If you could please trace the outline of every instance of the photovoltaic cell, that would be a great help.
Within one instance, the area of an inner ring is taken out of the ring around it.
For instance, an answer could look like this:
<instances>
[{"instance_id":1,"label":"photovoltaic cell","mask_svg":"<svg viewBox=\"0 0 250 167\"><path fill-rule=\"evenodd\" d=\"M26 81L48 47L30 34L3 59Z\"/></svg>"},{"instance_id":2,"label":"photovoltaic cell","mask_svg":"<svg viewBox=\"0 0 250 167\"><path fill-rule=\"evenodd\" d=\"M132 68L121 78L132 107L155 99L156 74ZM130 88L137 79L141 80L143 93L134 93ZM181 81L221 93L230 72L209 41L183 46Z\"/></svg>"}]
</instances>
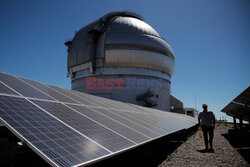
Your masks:
<instances>
[{"instance_id":1,"label":"photovoltaic cell","mask_svg":"<svg viewBox=\"0 0 250 167\"><path fill-rule=\"evenodd\" d=\"M20 78L22 80L38 89L45 93L51 97L52 97L59 101L64 102L70 103L79 104L79 102L75 101L61 93L50 87L38 82L26 79Z\"/></svg>"},{"instance_id":2,"label":"photovoltaic cell","mask_svg":"<svg viewBox=\"0 0 250 167\"><path fill-rule=\"evenodd\" d=\"M93 95L86 94L81 92L73 91L72 93L79 98L84 99L86 101L88 101L92 103L92 104L86 106L95 106L107 108L112 108L112 103L111 105L111 103L106 103L99 99L103 99L102 97L98 97ZM113 108L117 108L115 107L113 107Z\"/></svg>"},{"instance_id":3,"label":"photovoltaic cell","mask_svg":"<svg viewBox=\"0 0 250 167\"><path fill-rule=\"evenodd\" d=\"M10 89L0 82L0 93L8 94L17 95L19 95L17 93Z\"/></svg>"},{"instance_id":4,"label":"photovoltaic cell","mask_svg":"<svg viewBox=\"0 0 250 167\"><path fill-rule=\"evenodd\" d=\"M90 106L99 106L97 105L93 102L89 100L86 98L84 97L87 96L83 93L82 92L82 96L80 96L76 95L75 91L72 91L62 88L49 85L48 86L58 91L68 97L69 97L75 101L77 101L79 103Z\"/></svg>"},{"instance_id":5,"label":"photovoltaic cell","mask_svg":"<svg viewBox=\"0 0 250 167\"><path fill-rule=\"evenodd\" d=\"M158 136L160 136L160 134L158 134L152 129L145 128L145 127L141 125L136 122L134 122L131 120L125 117L122 117L119 113L115 112L118 110L105 109L95 108L93 108L97 111L115 120L116 120L121 123L127 126L132 128L133 129L137 130L137 131L142 133L146 136L151 137L149 138L154 138Z\"/></svg>"},{"instance_id":6,"label":"photovoltaic cell","mask_svg":"<svg viewBox=\"0 0 250 167\"><path fill-rule=\"evenodd\" d=\"M111 104L113 103L106 103L109 101L103 102L103 99L107 99L105 98L92 95L88 95L84 97L86 98L84 99L87 99L95 104L97 104L95 105L100 107L107 108L120 108ZM74 92L76 95L81 97L82 95L82 93L80 92Z\"/></svg>"},{"instance_id":7,"label":"photovoltaic cell","mask_svg":"<svg viewBox=\"0 0 250 167\"><path fill-rule=\"evenodd\" d=\"M104 126L95 122L84 115L76 112L71 109L65 105L59 103L40 101L33 100L35 101L32 101L56 117L69 125L83 134L87 136L105 147L113 152L129 147L133 145L133 143L125 138L116 133L115 133ZM82 107L83 111L80 113L89 113L93 112L92 110L86 107ZM100 117L102 117L99 115L95 115Z\"/></svg>"},{"instance_id":8,"label":"photovoltaic cell","mask_svg":"<svg viewBox=\"0 0 250 167\"><path fill-rule=\"evenodd\" d=\"M0 72L0 81L1 81L24 96L29 97L37 98L41 99L54 100L45 94L39 91L25 83L21 81L15 77L8 74L5 74Z\"/></svg>"},{"instance_id":9,"label":"photovoltaic cell","mask_svg":"<svg viewBox=\"0 0 250 167\"><path fill-rule=\"evenodd\" d=\"M106 127L107 127L127 138L136 143L140 143L149 139L148 137L122 124L115 120L111 119L107 116L98 112L97 112L93 107L91 112L87 111L89 110L88 108L84 106L70 105L70 107L79 112L98 122Z\"/></svg>"},{"instance_id":10,"label":"photovoltaic cell","mask_svg":"<svg viewBox=\"0 0 250 167\"><path fill-rule=\"evenodd\" d=\"M2 96L0 96L0 117L28 141L40 152L48 157L48 159L60 166L72 166L84 162L109 154L109 152L98 145L94 142L83 136L57 120L34 105L25 99L21 98Z\"/></svg>"},{"instance_id":11,"label":"photovoltaic cell","mask_svg":"<svg viewBox=\"0 0 250 167\"><path fill-rule=\"evenodd\" d=\"M164 112L164 115L160 110L149 108L147 108L140 106L132 104L128 104L131 106L137 109L136 111L139 111L139 109L141 113L149 114L148 117L151 118L152 118L151 115L159 115L159 116L164 118L165 119L171 118L170 122L168 123L176 128L179 124L181 127L185 126L189 127L190 126L197 123L197 119L195 119L192 117L182 114L178 113ZM174 121L173 124L171 121Z\"/></svg>"},{"instance_id":12,"label":"photovoltaic cell","mask_svg":"<svg viewBox=\"0 0 250 167\"><path fill-rule=\"evenodd\" d=\"M0 73L0 122L6 126L16 134L21 139L25 141L32 149L53 166L74 166L85 165L90 162L95 161L137 146L143 143L151 141L168 134L178 131L182 129L191 127L197 124L197 120L188 116L151 109L131 104L115 101L108 99L53 86L34 81L13 76L8 74Z\"/></svg>"},{"instance_id":13,"label":"photovoltaic cell","mask_svg":"<svg viewBox=\"0 0 250 167\"><path fill-rule=\"evenodd\" d=\"M110 104L105 108L109 108L121 110L125 110L137 112L139 111L135 108L129 105L129 103L125 103L121 102L108 99L100 97L96 97L97 100L105 104Z\"/></svg>"},{"instance_id":14,"label":"photovoltaic cell","mask_svg":"<svg viewBox=\"0 0 250 167\"><path fill-rule=\"evenodd\" d=\"M137 114L133 112L127 112L116 110L109 110L116 113L125 118L130 120L134 122L136 122L142 126L147 128L159 134L164 134L165 132L161 126L160 128L157 121L155 124L151 124L153 123L146 120L146 119Z\"/></svg>"}]
</instances>

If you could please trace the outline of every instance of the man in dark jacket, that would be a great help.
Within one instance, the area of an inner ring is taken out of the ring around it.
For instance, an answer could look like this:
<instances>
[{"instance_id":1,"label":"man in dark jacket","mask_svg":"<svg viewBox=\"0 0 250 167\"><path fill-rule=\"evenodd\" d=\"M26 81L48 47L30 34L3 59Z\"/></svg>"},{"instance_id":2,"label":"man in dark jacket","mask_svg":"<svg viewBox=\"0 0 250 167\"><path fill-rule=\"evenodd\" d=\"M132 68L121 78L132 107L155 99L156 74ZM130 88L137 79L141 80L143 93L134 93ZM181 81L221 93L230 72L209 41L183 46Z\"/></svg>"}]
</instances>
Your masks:
<instances>
[{"instance_id":1,"label":"man in dark jacket","mask_svg":"<svg viewBox=\"0 0 250 167\"><path fill-rule=\"evenodd\" d=\"M208 135L209 133L209 138L210 150L213 150L213 139L214 133L215 121L215 117L212 111L208 111L207 109L207 105L205 104L202 105L203 109L203 112L200 113L198 117L199 126L200 125L201 125L203 133L206 150L207 152L208 150Z\"/></svg>"}]
</instances>

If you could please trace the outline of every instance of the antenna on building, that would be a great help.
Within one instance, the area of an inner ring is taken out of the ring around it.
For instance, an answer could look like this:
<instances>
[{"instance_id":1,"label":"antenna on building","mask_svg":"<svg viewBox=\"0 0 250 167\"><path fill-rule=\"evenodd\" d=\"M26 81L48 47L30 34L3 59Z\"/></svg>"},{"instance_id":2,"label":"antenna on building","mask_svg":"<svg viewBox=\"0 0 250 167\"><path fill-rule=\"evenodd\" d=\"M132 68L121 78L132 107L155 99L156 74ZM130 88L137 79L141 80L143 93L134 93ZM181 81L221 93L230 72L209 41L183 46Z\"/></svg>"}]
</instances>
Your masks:
<instances>
[{"instance_id":1,"label":"antenna on building","mask_svg":"<svg viewBox=\"0 0 250 167\"><path fill-rule=\"evenodd\" d=\"M195 97L195 107L196 111L198 111L197 108L196 95Z\"/></svg>"}]
</instances>

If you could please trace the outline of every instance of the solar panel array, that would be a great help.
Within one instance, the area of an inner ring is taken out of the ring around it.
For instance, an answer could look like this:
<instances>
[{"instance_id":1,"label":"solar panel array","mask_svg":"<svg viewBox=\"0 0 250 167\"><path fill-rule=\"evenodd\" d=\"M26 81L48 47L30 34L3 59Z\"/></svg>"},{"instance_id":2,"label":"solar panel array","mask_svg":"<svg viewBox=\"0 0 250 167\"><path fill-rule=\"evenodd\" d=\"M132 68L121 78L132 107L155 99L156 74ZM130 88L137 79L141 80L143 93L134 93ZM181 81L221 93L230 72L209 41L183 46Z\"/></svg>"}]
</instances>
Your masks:
<instances>
[{"instance_id":1,"label":"solar panel array","mask_svg":"<svg viewBox=\"0 0 250 167\"><path fill-rule=\"evenodd\" d=\"M78 166L85 165L110 156L177 131L194 126L197 122L196 119L184 115L171 113L115 101L78 92L57 87L22 78L4 73L0 73L0 118L4 125L6 126L32 149L53 166Z\"/></svg>"}]
</instances>

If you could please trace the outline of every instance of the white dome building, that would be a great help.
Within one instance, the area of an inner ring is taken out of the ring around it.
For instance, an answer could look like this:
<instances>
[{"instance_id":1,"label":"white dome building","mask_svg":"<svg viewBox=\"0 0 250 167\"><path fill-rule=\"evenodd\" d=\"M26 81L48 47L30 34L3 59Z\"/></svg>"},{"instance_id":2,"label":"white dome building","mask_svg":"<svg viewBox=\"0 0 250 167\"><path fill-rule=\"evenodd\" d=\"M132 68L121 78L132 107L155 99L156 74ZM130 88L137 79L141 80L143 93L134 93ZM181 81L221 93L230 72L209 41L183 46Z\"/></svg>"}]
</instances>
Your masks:
<instances>
[{"instance_id":1,"label":"white dome building","mask_svg":"<svg viewBox=\"0 0 250 167\"><path fill-rule=\"evenodd\" d=\"M138 105L151 107L166 111L170 111L170 80L174 70L174 57L173 52L169 44L149 25L137 14L128 12L112 12L104 16L84 27L77 32L72 40L65 43L68 47L68 74L71 78L72 82L72 89L75 90L124 102L132 103Z\"/></svg>"}]
</instances>

